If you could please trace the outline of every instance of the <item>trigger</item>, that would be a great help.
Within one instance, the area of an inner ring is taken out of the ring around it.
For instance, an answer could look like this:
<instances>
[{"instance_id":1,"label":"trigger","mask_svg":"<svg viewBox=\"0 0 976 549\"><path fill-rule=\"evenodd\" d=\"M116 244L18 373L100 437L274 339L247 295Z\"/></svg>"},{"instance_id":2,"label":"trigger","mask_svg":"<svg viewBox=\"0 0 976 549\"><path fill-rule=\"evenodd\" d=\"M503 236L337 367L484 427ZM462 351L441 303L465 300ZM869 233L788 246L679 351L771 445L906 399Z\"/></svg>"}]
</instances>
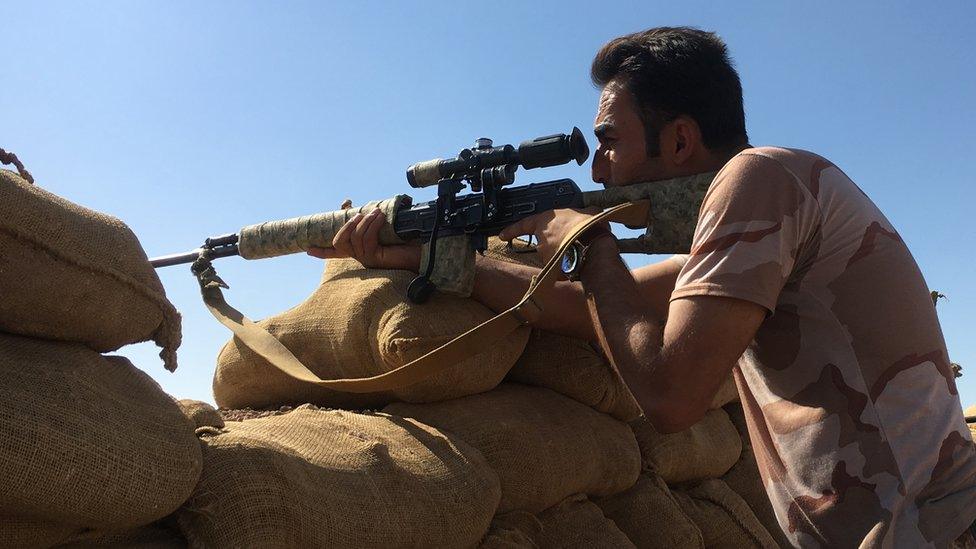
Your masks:
<instances>
[{"instance_id":1,"label":"trigger","mask_svg":"<svg viewBox=\"0 0 976 549\"><path fill-rule=\"evenodd\" d=\"M537 246L533 244L533 239L534 235L529 235L528 240L525 245L521 247L517 247L512 244L513 240L509 242L509 246L514 253L522 254L535 253L538 251Z\"/></svg>"}]
</instances>

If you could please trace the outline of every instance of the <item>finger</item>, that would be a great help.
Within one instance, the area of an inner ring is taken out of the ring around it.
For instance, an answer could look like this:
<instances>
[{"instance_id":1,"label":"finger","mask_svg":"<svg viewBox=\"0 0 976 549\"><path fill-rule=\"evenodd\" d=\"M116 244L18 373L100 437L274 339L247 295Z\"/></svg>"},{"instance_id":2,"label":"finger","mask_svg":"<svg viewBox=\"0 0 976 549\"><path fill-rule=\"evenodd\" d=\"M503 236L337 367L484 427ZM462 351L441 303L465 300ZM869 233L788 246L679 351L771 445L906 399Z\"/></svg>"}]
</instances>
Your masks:
<instances>
[{"instance_id":1,"label":"finger","mask_svg":"<svg viewBox=\"0 0 976 549\"><path fill-rule=\"evenodd\" d=\"M339 229L333 239L333 248L340 251L347 256L353 257L353 250L350 238L355 228L363 216L362 214L356 214L346 223Z\"/></svg>"},{"instance_id":2,"label":"finger","mask_svg":"<svg viewBox=\"0 0 976 549\"><path fill-rule=\"evenodd\" d=\"M375 223L377 216L378 210L374 210L364 216L354 229L350 239L355 255L356 259L368 259L365 253L364 235L371 225Z\"/></svg>"},{"instance_id":3,"label":"finger","mask_svg":"<svg viewBox=\"0 0 976 549\"><path fill-rule=\"evenodd\" d=\"M352 208L352 200L348 198L346 198L342 203L339 208L343 210Z\"/></svg>"},{"instance_id":4,"label":"finger","mask_svg":"<svg viewBox=\"0 0 976 549\"><path fill-rule=\"evenodd\" d=\"M348 256L344 255L338 250L331 248L310 247L305 253L310 256L322 259L343 258Z\"/></svg>"},{"instance_id":5,"label":"finger","mask_svg":"<svg viewBox=\"0 0 976 549\"><path fill-rule=\"evenodd\" d=\"M378 235L380 230L386 222L385 214L375 209L375 218L366 229L363 236L364 252L366 257L373 258L375 255L379 246L379 239Z\"/></svg>"},{"instance_id":6,"label":"finger","mask_svg":"<svg viewBox=\"0 0 976 549\"><path fill-rule=\"evenodd\" d=\"M547 214L536 214L522 219L504 228L498 235L501 240L510 241L518 236L529 235L535 235L540 219ZM550 216L552 212L547 212Z\"/></svg>"},{"instance_id":7,"label":"finger","mask_svg":"<svg viewBox=\"0 0 976 549\"><path fill-rule=\"evenodd\" d=\"M528 234L533 234L530 223L528 222L530 218L524 218L502 229L497 237L504 241L510 241L517 237Z\"/></svg>"}]
</instances>

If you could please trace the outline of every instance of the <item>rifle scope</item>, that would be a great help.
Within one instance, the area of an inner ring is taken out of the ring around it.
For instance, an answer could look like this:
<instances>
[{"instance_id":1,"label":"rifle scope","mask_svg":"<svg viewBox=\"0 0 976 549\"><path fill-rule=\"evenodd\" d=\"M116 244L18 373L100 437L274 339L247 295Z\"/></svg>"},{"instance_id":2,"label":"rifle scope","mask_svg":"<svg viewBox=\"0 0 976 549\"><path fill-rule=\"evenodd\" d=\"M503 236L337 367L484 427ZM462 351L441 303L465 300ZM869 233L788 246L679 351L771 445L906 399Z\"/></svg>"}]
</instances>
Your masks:
<instances>
[{"instance_id":1,"label":"rifle scope","mask_svg":"<svg viewBox=\"0 0 976 549\"><path fill-rule=\"evenodd\" d=\"M527 169L562 165L574 159L580 166L588 158L589 150L582 132L575 126L571 134L555 134L522 142L517 149L511 145L493 147L490 139L484 138L478 139L475 147L462 150L455 159L435 159L411 165L407 170L407 181L413 188L421 188L433 185L444 179L479 179L484 170L499 168L494 171L499 179L508 179L507 174L514 178L514 171L519 165Z\"/></svg>"}]
</instances>

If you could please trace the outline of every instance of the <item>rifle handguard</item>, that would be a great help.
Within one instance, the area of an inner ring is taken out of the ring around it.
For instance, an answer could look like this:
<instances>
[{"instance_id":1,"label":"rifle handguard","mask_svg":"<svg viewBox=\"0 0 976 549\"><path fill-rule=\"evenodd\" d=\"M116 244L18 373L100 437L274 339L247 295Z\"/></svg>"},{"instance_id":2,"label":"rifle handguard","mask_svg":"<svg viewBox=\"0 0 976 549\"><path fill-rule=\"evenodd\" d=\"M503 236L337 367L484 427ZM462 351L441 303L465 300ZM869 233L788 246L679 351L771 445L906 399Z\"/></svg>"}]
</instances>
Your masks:
<instances>
[{"instance_id":1,"label":"rifle handguard","mask_svg":"<svg viewBox=\"0 0 976 549\"><path fill-rule=\"evenodd\" d=\"M408 195L398 195L392 198L376 202L370 202L358 208L351 208L326 212L289 219L266 222L245 227L240 231L238 244L240 256L249 260L279 256L307 251L310 247L332 248L332 241L339 229L354 216L360 213L367 213L378 207L385 215L388 222L381 228L378 236L380 244L387 245L404 243L393 230L394 217L398 209L411 204L412 200Z\"/></svg>"}]
</instances>

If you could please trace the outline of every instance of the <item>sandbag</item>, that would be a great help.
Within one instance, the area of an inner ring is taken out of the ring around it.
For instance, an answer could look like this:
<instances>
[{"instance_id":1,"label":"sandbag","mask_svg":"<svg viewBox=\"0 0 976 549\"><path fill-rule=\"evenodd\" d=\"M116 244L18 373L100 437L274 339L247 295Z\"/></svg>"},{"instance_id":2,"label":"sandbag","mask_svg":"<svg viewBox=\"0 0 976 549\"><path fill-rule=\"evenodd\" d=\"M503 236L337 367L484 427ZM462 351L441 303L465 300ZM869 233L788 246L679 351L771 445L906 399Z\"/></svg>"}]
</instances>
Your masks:
<instances>
[{"instance_id":1,"label":"sandbag","mask_svg":"<svg viewBox=\"0 0 976 549\"><path fill-rule=\"evenodd\" d=\"M676 490L672 492L677 502L701 531L705 547L720 549L740 549L749 547L776 548L776 544L770 535L760 523L746 503L722 481L717 479L709 479L696 486L686 490Z\"/></svg>"},{"instance_id":2,"label":"sandbag","mask_svg":"<svg viewBox=\"0 0 976 549\"><path fill-rule=\"evenodd\" d=\"M749 506L759 521L770 534L780 547L790 547L790 543L778 522L762 481L760 475L755 455L750 445L744 445L740 460L722 478L728 487L739 495Z\"/></svg>"},{"instance_id":3,"label":"sandbag","mask_svg":"<svg viewBox=\"0 0 976 549\"><path fill-rule=\"evenodd\" d=\"M737 387L734 380L734 377L730 374L725 380L713 398L708 409L712 410L724 407L729 404L739 402L739 397Z\"/></svg>"},{"instance_id":4,"label":"sandbag","mask_svg":"<svg viewBox=\"0 0 976 549\"><path fill-rule=\"evenodd\" d=\"M606 518L598 507L581 495L576 495L565 500L541 513L538 518L542 524L542 530L539 537L539 549L610 549L635 548L634 544L617 527L612 521Z\"/></svg>"},{"instance_id":5,"label":"sandbag","mask_svg":"<svg viewBox=\"0 0 976 549\"><path fill-rule=\"evenodd\" d=\"M623 492L603 498L595 499L594 502L611 521L640 549L667 549L704 548L702 534L698 528L684 512L672 496L669 488L659 476L650 472L643 472L634 486Z\"/></svg>"},{"instance_id":6,"label":"sandbag","mask_svg":"<svg viewBox=\"0 0 976 549\"><path fill-rule=\"evenodd\" d=\"M487 531L501 495L497 477L480 454L457 437L408 419L382 414L361 414L302 406L287 414L228 423L217 435L201 437L205 468L198 488L176 516L181 530L194 547L325 548L474 547Z\"/></svg>"},{"instance_id":7,"label":"sandbag","mask_svg":"<svg viewBox=\"0 0 976 549\"><path fill-rule=\"evenodd\" d=\"M205 402L189 399L180 399L177 403L181 410L196 428L207 427L220 428L224 428L224 420L220 413L212 406Z\"/></svg>"},{"instance_id":8,"label":"sandbag","mask_svg":"<svg viewBox=\"0 0 976 549\"><path fill-rule=\"evenodd\" d=\"M187 541L174 526L160 522L129 530L109 533L90 532L77 536L69 542L56 546L60 549L82 549L96 547L100 548L137 549L183 549L188 547Z\"/></svg>"},{"instance_id":9,"label":"sandbag","mask_svg":"<svg viewBox=\"0 0 976 549\"><path fill-rule=\"evenodd\" d=\"M494 316L490 310L473 300L435 293L427 303L418 306L407 301L406 288L416 275L408 271L364 269L355 260L329 260L319 288L300 305L259 323L291 350L306 366L323 379L356 378L371 376L392 370L419 357ZM333 391L297 381L285 375L234 338L223 349L219 355L213 387L216 403L223 408L259 408L307 402L338 408L376 408L393 401L425 402L449 399L490 390L502 380L523 350L529 329L520 329L486 351L461 362L419 383L387 392L360 395Z\"/></svg>"},{"instance_id":10,"label":"sandbag","mask_svg":"<svg viewBox=\"0 0 976 549\"><path fill-rule=\"evenodd\" d=\"M66 542L84 531L83 528L43 522L25 518L0 516L0 549L23 549L48 548Z\"/></svg>"},{"instance_id":11,"label":"sandbag","mask_svg":"<svg viewBox=\"0 0 976 549\"><path fill-rule=\"evenodd\" d=\"M633 420L641 415L641 410L628 389L612 367L590 343L580 339L537 330L533 330L524 351L508 375L509 380L525 384L548 388L623 421Z\"/></svg>"},{"instance_id":12,"label":"sandbag","mask_svg":"<svg viewBox=\"0 0 976 549\"><path fill-rule=\"evenodd\" d=\"M718 409L707 412L703 419L688 429L677 433L659 434L645 417L630 423L640 448L644 466L657 473L668 485L719 477L727 472L738 460L742 449L742 443L738 433L724 410Z\"/></svg>"},{"instance_id":13,"label":"sandbag","mask_svg":"<svg viewBox=\"0 0 976 549\"><path fill-rule=\"evenodd\" d=\"M626 489L636 481L640 467L639 451L633 434L625 424L548 389L506 383L489 392L444 402L424 404L394 403L383 409L387 413L416 419L426 424L454 433L481 452L500 478L502 490L499 512L518 510L536 513L554 505L572 494L609 495Z\"/></svg>"},{"instance_id":14,"label":"sandbag","mask_svg":"<svg viewBox=\"0 0 976 549\"><path fill-rule=\"evenodd\" d=\"M137 549L180 549L188 547L186 541L177 530L161 523L156 523L132 529L109 533L69 526L45 523L24 519L0 517L0 548L21 549L57 547L61 549L81 549L95 547Z\"/></svg>"},{"instance_id":15,"label":"sandbag","mask_svg":"<svg viewBox=\"0 0 976 549\"><path fill-rule=\"evenodd\" d=\"M508 380L524 384L548 388L624 421L631 421L641 415L641 410L624 383L598 350L585 340L534 329L522 354L509 373ZM512 248L505 242L493 237L484 255L492 259L539 269L545 263L538 253L519 253L515 250L526 250L526 242L517 238Z\"/></svg>"},{"instance_id":16,"label":"sandbag","mask_svg":"<svg viewBox=\"0 0 976 549\"><path fill-rule=\"evenodd\" d=\"M192 427L173 399L164 393L157 383L123 357L104 357L80 344L51 342L0 333L0 385L4 397L0 401L0 474L6 480L0 484L0 516L29 517L35 522L101 530L118 530L142 526L171 513L190 495L201 473L201 452Z\"/></svg>"},{"instance_id":17,"label":"sandbag","mask_svg":"<svg viewBox=\"0 0 976 549\"><path fill-rule=\"evenodd\" d=\"M743 406L739 403L732 403L723 407L740 436L743 442L743 445L750 444L750 437L746 418L745 417Z\"/></svg>"},{"instance_id":18,"label":"sandbag","mask_svg":"<svg viewBox=\"0 0 976 549\"><path fill-rule=\"evenodd\" d=\"M542 524L535 515L522 511L514 511L497 515L492 521L489 530L478 549L538 549L539 546L537 542L542 530Z\"/></svg>"},{"instance_id":19,"label":"sandbag","mask_svg":"<svg viewBox=\"0 0 976 549\"><path fill-rule=\"evenodd\" d=\"M151 340L162 348L161 355L168 370L176 368L176 349L180 343L180 316L166 297L162 285L135 235L124 223L113 217L81 207L25 181L15 173L0 168L0 331L47 339L82 343L99 352L113 351L127 344Z\"/></svg>"}]
</instances>

